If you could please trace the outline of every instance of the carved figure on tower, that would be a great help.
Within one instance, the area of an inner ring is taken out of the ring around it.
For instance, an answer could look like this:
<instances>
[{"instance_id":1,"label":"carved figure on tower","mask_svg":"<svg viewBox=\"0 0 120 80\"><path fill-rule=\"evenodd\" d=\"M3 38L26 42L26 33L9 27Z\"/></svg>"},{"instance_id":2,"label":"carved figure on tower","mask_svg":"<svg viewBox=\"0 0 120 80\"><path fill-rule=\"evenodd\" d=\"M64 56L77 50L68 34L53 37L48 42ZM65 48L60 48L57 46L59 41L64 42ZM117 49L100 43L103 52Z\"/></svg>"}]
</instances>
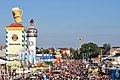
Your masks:
<instances>
[{"instance_id":1,"label":"carved figure on tower","mask_svg":"<svg viewBox=\"0 0 120 80\"><path fill-rule=\"evenodd\" d=\"M13 9L12 7L12 12L14 19L14 20L16 23L20 23L22 21L22 17L23 11L18 7L14 7Z\"/></svg>"},{"instance_id":2,"label":"carved figure on tower","mask_svg":"<svg viewBox=\"0 0 120 80\"><path fill-rule=\"evenodd\" d=\"M30 21L30 29L29 27L27 31L28 45L29 55L29 59L30 63L35 64L36 60L35 61L36 51L36 44L37 32L38 32L37 29L34 28L34 20L32 18Z\"/></svg>"}]
</instances>

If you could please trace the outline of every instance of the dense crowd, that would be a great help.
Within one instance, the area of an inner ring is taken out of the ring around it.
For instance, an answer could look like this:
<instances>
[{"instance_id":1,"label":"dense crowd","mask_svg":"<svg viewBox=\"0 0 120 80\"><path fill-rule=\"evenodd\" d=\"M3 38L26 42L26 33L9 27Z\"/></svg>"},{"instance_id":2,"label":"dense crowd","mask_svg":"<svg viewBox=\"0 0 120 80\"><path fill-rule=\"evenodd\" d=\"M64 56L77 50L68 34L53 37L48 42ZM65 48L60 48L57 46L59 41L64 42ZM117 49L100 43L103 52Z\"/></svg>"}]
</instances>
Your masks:
<instances>
[{"instance_id":1,"label":"dense crowd","mask_svg":"<svg viewBox=\"0 0 120 80\"><path fill-rule=\"evenodd\" d=\"M98 73L93 73L93 70L92 72L88 72L88 68L86 68L87 63L86 63L82 60L65 60L65 61L58 63L54 63L52 67L51 65L51 68L43 71L42 72L40 75L36 75L36 79L34 80L38 79L37 80L43 79L44 80L44 79L53 80L109 80L112 78L106 74L100 74L100 71L96 72Z\"/></svg>"},{"instance_id":2,"label":"dense crowd","mask_svg":"<svg viewBox=\"0 0 120 80\"><path fill-rule=\"evenodd\" d=\"M90 65L89 63L85 62L82 60L63 60L63 62L55 63L53 63L53 64L50 68L45 70L41 70L41 73L39 74L35 74L33 79L29 77L25 79L21 79L24 80L46 80L44 79L49 80L110 80L111 78L111 77L107 75L109 74L102 74L101 70L99 69L95 74L93 70L90 72L88 71L88 67L90 66L86 66L89 64ZM14 80L13 77L10 77L8 80ZM7 79L2 78L4 77L2 75L1 78L2 80L6 80ZM21 80L20 78L19 80Z\"/></svg>"}]
</instances>

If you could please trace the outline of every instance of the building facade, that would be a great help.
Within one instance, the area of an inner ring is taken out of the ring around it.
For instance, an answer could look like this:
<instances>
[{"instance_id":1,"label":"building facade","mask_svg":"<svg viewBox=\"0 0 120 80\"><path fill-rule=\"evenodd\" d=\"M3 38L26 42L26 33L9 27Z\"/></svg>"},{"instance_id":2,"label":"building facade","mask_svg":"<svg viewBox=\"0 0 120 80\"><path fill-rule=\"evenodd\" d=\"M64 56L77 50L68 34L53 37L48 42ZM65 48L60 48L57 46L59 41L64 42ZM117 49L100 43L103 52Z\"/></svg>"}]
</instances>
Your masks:
<instances>
[{"instance_id":1,"label":"building facade","mask_svg":"<svg viewBox=\"0 0 120 80\"><path fill-rule=\"evenodd\" d=\"M7 57L6 55L7 60L17 60L18 58L19 51L22 49L27 49L27 45L26 30L26 26L25 28L22 24L16 23L12 23L11 25L7 26L6 27L6 53Z\"/></svg>"}]
</instances>

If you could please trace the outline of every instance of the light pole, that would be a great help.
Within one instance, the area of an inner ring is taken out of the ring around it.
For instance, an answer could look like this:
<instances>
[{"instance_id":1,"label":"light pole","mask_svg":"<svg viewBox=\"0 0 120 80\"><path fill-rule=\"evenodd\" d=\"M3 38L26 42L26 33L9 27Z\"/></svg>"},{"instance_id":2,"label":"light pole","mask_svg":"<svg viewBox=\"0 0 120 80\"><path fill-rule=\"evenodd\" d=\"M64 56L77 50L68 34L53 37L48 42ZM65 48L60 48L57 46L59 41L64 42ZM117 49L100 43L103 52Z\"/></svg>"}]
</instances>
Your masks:
<instances>
[{"instance_id":1,"label":"light pole","mask_svg":"<svg viewBox=\"0 0 120 80\"><path fill-rule=\"evenodd\" d=\"M100 62L102 67L102 48L101 50L100 57Z\"/></svg>"},{"instance_id":2,"label":"light pole","mask_svg":"<svg viewBox=\"0 0 120 80\"><path fill-rule=\"evenodd\" d=\"M80 39L80 49L83 41L83 37L80 37L79 41Z\"/></svg>"},{"instance_id":3,"label":"light pole","mask_svg":"<svg viewBox=\"0 0 120 80\"><path fill-rule=\"evenodd\" d=\"M90 46L89 49L89 54L88 55L90 60L91 48Z\"/></svg>"}]
</instances>

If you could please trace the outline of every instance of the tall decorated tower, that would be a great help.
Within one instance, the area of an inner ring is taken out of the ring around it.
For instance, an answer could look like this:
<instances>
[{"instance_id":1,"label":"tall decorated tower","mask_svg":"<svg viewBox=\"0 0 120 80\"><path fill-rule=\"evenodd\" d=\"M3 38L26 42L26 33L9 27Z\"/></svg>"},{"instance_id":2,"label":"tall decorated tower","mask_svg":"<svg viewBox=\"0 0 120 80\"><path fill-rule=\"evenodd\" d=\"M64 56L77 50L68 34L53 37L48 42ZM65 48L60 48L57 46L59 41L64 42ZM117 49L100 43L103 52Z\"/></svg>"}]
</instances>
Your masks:
<instances>
[{"instance_id":1,"label":"tall decorated tower","mask_svg":"<svg viewBox=\"0 0 120 80\"><path fill-rule=\"evenodd\" d=\"M23 26L20 22L22 21L22 13L20 8L16 7L15 7L11 9L13 10L12 11L13 17L15 22L11 24L8 26L6 26L6 56L7 60L13 60L11 61L15 60L18 60L19 50L22 49L27 49L27 45L26 30L27 28Z\"/></svg>"},{"instance_id":2,"label":"tall decorated tower","mask_svg":"<svg viewBox=\"0 0 120 80\"><path fill-rule=\"evenodd\" d=\"M36 60L35 58L36 54L36 44L37 32L38 32L37 29L34 28L34 20L32 18L30 22L30 27L27 31L27 35L28 43L28 50L29 54L28 52L29 56L28 59L30 63L35 64Z\"/></svg>"}]
</instances>

